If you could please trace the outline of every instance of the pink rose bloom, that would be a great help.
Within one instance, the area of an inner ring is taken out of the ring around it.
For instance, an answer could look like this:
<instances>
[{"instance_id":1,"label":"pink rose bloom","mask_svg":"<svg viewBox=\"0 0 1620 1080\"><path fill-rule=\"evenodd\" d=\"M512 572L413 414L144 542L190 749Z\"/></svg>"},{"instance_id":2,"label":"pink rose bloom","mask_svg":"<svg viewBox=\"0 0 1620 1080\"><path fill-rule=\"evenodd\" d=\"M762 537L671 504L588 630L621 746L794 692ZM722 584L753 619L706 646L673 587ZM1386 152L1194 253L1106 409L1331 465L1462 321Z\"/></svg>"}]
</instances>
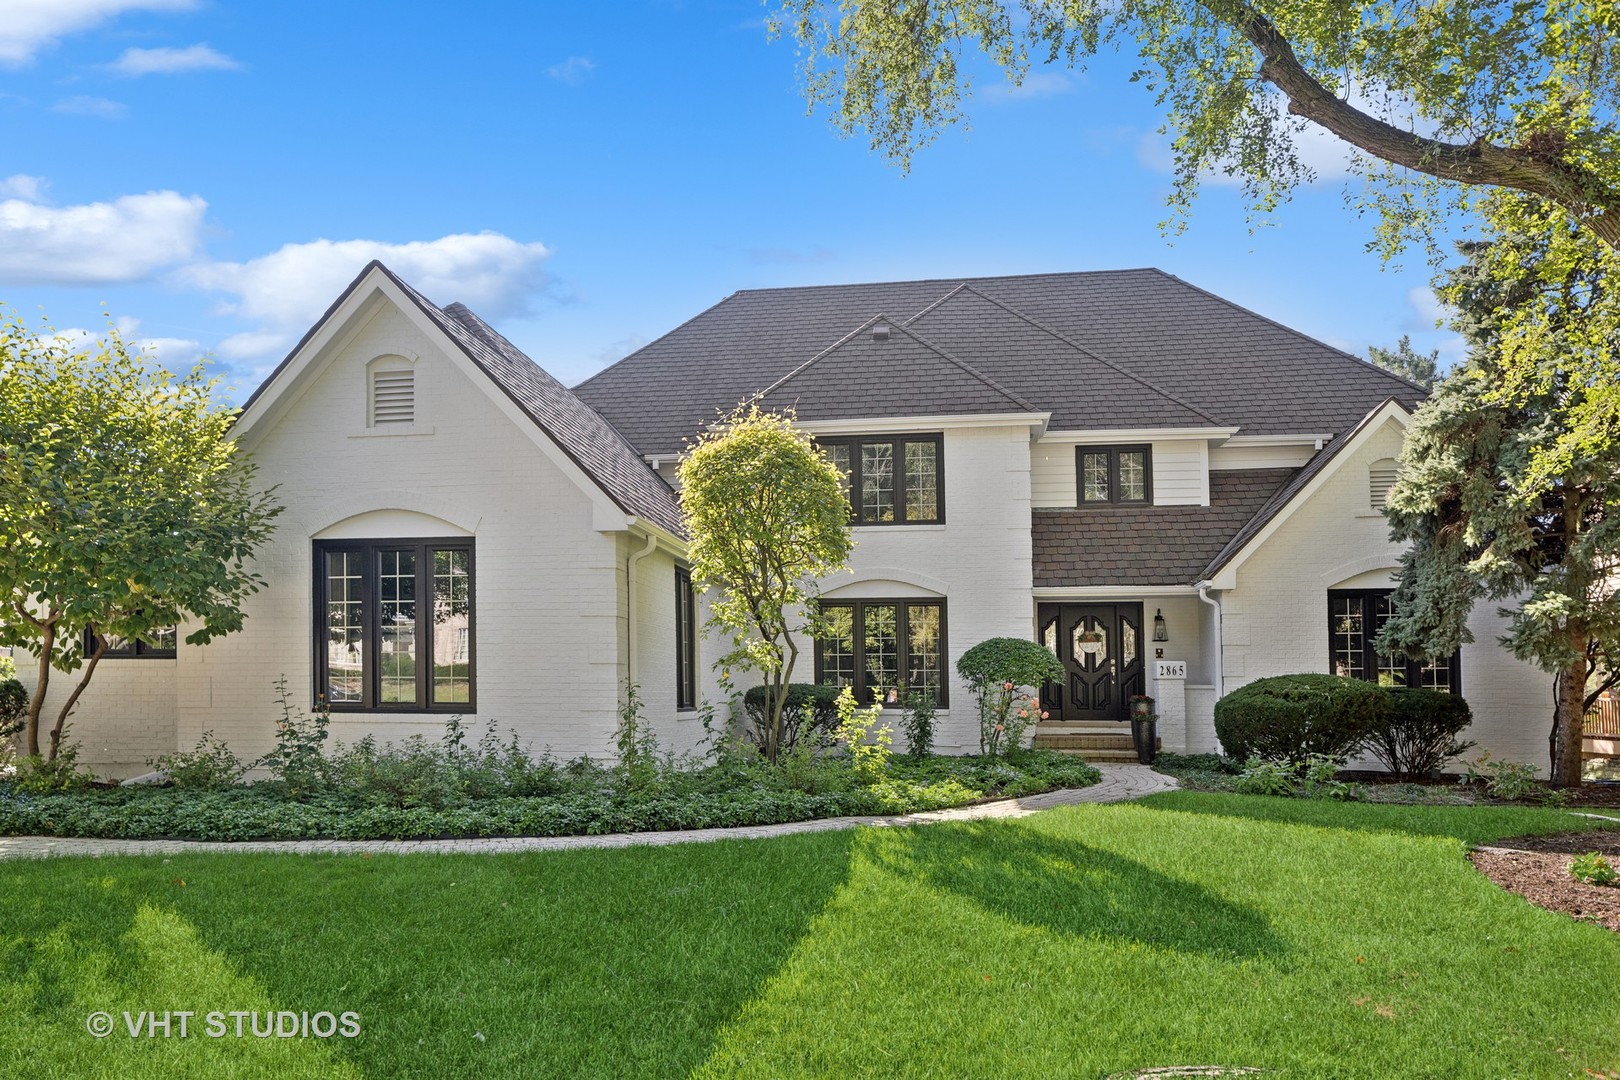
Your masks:
<instances>
[{"instance_id":1,"label":"pink rose bloom","mask_svg":"<svg viewBox=\"0 0 1620 1080\"><path fill-rule=\"evenodd\" d=\"M1041 714L1041 719L1046 720L1044 719L1049 719L1049 712L1043 711Z\"/></svg>"},{"instance_id":2,"label":"pink rose bloom","mask_svg":"<svg viewBox=\"0 0 1620 1080\"><path fill-rule=\"evenodd\" d=\"M1014 684L1009 681L1008 682L1004 682L1003 687L1004 690L1010 690L1014 689Z\"/></svg>"}]
</instances>

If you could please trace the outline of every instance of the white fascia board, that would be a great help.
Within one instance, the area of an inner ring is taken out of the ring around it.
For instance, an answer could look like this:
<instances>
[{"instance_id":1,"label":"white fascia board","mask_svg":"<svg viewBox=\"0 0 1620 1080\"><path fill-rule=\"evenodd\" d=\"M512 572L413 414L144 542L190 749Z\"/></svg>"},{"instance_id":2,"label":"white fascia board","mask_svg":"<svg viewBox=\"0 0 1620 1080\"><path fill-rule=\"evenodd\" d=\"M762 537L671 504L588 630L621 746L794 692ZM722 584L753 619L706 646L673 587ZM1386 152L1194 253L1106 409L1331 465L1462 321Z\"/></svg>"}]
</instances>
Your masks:
<instances>
[{"instance_id":1,"label":"white fascia board","mask_svg":"<svg viewBox=\"0 0 1620 1080\"><path fill-rule=\"evenodd\" d=\"M637 515L621 515L624 529L654 537L657 541L657 547L679 557L685 557L688 550L686 541L653 522ZM600 529L597 531L616 531L605 529Z\"/></svg>"},{"instance_id":2,"label":"white fascia board","mask_svg":"<svg viewBox=\"0 0 1620 1080\"><path fill-rule=\"evenodd\" d=\"M798 421L796 426L809 433L822 435L907 433L928 430L956 429L1001 426L1044 426L1050 419L1050 412L1040 413L994 413L944 416L936 415L805 421Z\"/></svg>"},{"instance_id":3,"label":"white fascia board","mask_svg":"<svg viewBox=\"0 0 1620 1080\"><path fill-rule=\"evenodd\" d=\"M1191 585L1163 585L1159 586L1095 586L1073 587L1041 587L1033 589L1033 594L1037 600L1100 599L1135 599L1145 597L1194 596L1198 593L1196 587Z\"/></svg>"},{"instance_id":4,"label":"white fascia board","mask_svg":"<svg viewBox=\"0 0 1620 1080\"><path fill-rule=\"evenodd\" d=\"M1213 427L1197 428L1180 427L1176 428L1131 428L1076 431L1047 431L1042 439L1049 441L1087 445L1139 442L1186 440L1227 441L1241 428L1234 427Z\"/></svg>"},{"instance_id":5,"label":"white fascia board","mask_svg":"<svg viewBox=\"0 0 1620 1080\"><path fill-rule=\"evenodd\" d=\"M1410 425L1411 413L1392 399L1364 419L1350 436L1347 443L1336 452L1334 458L1299 491L1287 503L1244 547L1217 572L1211 584L1214 589L1223 590L1236 588L1237 572L1243 563L1265 544L1299 508L1311 499L1326 483L1385 423L1392 420L1404 429Z\"/></svg>"},{"instance_id":6,"label":"white fascia board","mask_svg":"<svg viewBox=\"0 0 1620 1080\"><path fill-rule=\"evenodd\" d=\"M1312 446L1329 441L1333 437L1333 433L1323 434L1246 435L1235 435L1229 438L1224 445L1228 447L1271 447Z\"/></svg>"}]
</instances>

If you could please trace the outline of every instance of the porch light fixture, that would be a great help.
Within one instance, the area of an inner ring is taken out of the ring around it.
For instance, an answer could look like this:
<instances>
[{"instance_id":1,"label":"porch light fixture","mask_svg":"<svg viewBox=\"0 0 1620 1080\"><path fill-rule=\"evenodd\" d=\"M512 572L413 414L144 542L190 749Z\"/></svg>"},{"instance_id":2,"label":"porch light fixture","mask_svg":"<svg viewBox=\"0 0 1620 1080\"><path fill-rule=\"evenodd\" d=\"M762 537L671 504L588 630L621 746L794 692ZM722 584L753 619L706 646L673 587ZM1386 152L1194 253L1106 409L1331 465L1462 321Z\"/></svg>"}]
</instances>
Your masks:
<instances>
[{"instance_id":1,"label":"porch light fixture","mask_svg":"<svg viewBox=\"0 0 1620 1080\"><path fill-rule=\"evenodd\" d=\"M1156 609L1156 613L1153 621L1154 627L1152 640L1156 642L1165 642L1169 641L1166 622L1162 614L1162 609Z\"/></svg>"}]
</instances>

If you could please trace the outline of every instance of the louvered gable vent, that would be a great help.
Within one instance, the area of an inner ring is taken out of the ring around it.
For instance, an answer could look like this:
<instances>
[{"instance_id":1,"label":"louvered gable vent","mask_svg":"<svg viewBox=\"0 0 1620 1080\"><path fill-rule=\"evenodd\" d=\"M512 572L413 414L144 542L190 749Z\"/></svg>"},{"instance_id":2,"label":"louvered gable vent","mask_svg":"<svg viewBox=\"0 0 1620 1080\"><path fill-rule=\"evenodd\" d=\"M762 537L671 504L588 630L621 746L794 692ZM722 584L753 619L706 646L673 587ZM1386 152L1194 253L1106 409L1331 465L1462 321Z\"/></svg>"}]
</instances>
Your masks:
<instances>
[{"instance_id":1,"label":"louvered gable vent","mask_svg":"<svg viewBox=\"0 0 1620 1080\"><path fill-rule=\"evenodd\" d=\"M1388 493L1398 477L1400 464L1394 459L1387 458L1375 461L1369 467L1370 502L1373 509L1379 511L1384 510Z\"/></svg>"},{"instance_id":2,"label":"louvered gable vent","mask_svg":"<svg viewBox=\"0 0 1620 1080\"><path fill-rule=\"evenodd\" d=\"M409 369L372 371L372 425L414 423L414 371Z\"/></svg>"}]
</instances>

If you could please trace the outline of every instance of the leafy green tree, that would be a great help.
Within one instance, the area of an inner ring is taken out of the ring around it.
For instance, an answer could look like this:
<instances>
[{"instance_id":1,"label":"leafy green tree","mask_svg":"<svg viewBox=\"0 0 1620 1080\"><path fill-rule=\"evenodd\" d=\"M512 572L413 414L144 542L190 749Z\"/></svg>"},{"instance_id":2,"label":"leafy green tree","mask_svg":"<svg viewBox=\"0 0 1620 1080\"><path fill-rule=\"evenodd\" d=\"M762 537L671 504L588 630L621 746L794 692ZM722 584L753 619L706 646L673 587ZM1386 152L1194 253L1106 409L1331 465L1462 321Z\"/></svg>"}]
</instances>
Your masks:
<instances>
[{"instance_id":1,"label":"leafy green tree","mask_svg":"<svg viewBox=\"0 0 1620 1080\"><path fill-rule=\"evenodd\" d=\"M1602 690L1615 683L1620 631L1620 428L1595 431L1589 426L1615 388L1604 378L1620 345L1599 268L1612 261L1614 253L1558 215L1547 217L1525 198L1499 196L1516 205L1491 207L1496 238L1462 245L1467 261L1450 273L1441 297L1460 313L1455 324L1471 344L1468 359L1419 409L1406 437L1402 474L1386 500L1394 539L1413 545L1403 560L1393 617L1381 632L1380 650L1417 656L1445 655L1470 638L1465 619L1480 599L1499 601L1509 628L1501 643L1515 655L1554 674L1554 705L1549 754L1554 783L1574 786L1581 782L1581 732L1584 714ZM1608 353L1594 346L1593 331L1608 326Z\"/></svg>"},{"instance_id":2,"label":"leafy green tree","mask_svg":"<svg viewBox=\"0 0 1620 1080\"><path fill-rule=\"evenodd\" d=\"M1283 0L830 0L782 0L771 28L796 39L811 107L826 107L839 131L869 133L872 146L904 165L945 126L962 121L974 75L988 64L1019 85L1035 63L1079 67L1106 45L1134 51L1142 62L1132 77L1155 92L1174 142L1176 215L1187 212L1202 177L1218 172L1240 179L1254 212L1267 213L1314 173L1300 152L1299 134L1312 124L1354 147L1352 169L1367 180L1365 201L1379 211L1385 254L1414 237L1425 237L1479 185L1517 190L1564 210L1612 247L1620 242L1620 10L1609 0L1477 0L1375 0L1353 3L1287 2Z\"/></svg>"},{"instance_id":3,"label":"leafy green tree","mask_svg":"<svg viewBox=\"0 0 1620 1080\"><path fill-rule=\"evenodd\" d=\"M1371 345L1368 350L1368 359L1375 365L1427 388L1433 389L1437 378L1439 351L1434 350L1426 354L1418 352L1412 347L1409 335L1402 335L1395 351Z\"/></svg>"},{"instance_id":4,"label":"leafy green tree","mask_svg":"<svg viewBox=\"0 0 1620 1080\"><path fill-rule=\"evenodd\" d=\"M719 664L760 673L769 692L763 753L774 763L783 742L783 714L789 683L800 653L794 634L814 635L820 625L817 580L846 568L852 546L849 505L838 469L795 423L795 416L762 411L747 403L699 436L679 470L680 499L690 535L689 557L693 579L720 592L711 606L711 623L732 636L734 647Z\"/></svg>"},{"instance_id":5,"label":"leafy green tree","mask_svg":"<svg viewBox=\"0 0 1620 1080\"><path fill-rule=\"evenodd\" d=\"M37 675L20 730L22 753L41 757L41 715L54 672L83 672L55 716L43 757L56 760L66 723L113 639L152 641L163 628L188 625L187 643L199 644L242 628L241 602L262 583L246 562L269 535L278 509L270 492L255 492L252 467L241 461L227 435L234 413L215 398L201 365L182 377L157 369L113 332L92 347L79 347L9 316L0 322L0 644L22 647L37 659Z\"/></svg>"}]
</instances>

